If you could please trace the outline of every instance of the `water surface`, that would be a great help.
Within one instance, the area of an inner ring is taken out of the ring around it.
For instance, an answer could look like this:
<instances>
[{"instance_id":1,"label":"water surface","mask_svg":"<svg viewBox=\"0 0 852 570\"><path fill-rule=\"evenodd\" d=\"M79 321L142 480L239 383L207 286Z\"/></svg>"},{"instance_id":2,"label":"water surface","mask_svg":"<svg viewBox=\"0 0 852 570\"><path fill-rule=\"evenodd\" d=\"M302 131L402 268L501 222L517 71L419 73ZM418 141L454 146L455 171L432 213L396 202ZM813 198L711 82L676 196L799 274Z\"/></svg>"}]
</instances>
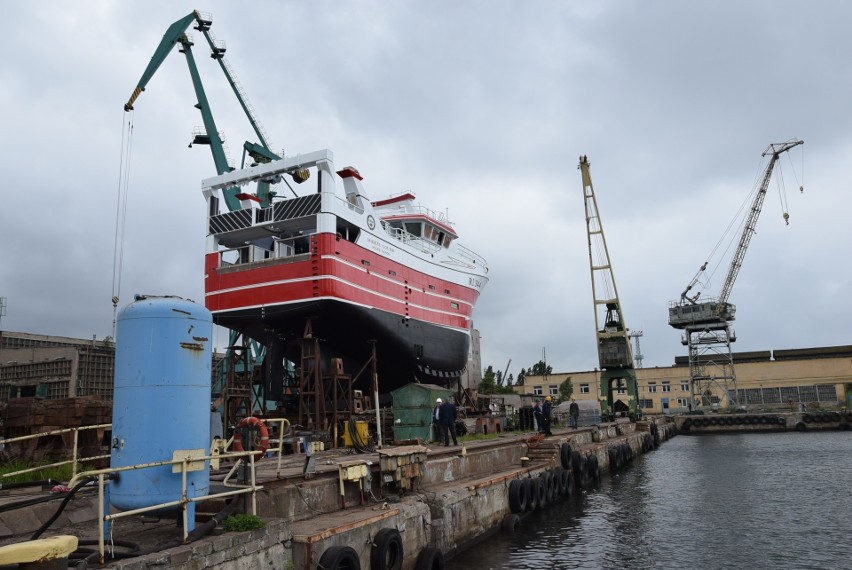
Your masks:
<instances>
[{"instance_id":1,"label":"water surface","mask_svg":"<svg viewBox=\"0 0 852 570\"><path fill-rule=\"evenodd\" d=\"M524 516L515 535L500 533L447 562L447 570L613 568L679 568L722 569L759 568L852 568L852 432L799 433L679 436L662 444L658 450L639 458L614 476L605 476L598 485Z\"/></svg>"}]
</instances>

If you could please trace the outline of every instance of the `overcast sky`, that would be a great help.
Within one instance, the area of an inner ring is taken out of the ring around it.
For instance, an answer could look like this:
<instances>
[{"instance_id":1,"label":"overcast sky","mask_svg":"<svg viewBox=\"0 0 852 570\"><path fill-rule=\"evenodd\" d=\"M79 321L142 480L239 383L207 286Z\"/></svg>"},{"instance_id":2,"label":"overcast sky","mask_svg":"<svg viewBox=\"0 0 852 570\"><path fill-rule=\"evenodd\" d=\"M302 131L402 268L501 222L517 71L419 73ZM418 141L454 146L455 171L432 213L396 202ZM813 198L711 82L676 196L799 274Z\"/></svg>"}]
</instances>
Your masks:
<instances>
[{"instance_id":1,"label":"overcast sky","mask_svg":"<svg viewBox=\"0 0 852 570\"><path fill-rule=\"evenodd\" d=\"M598 365L579 156L587 154L626 324L645 333L640 339L645 366L667 366L687 350L667 321L667 309L706 259L755 184L766 145L796 137L806 142L781 160L791 225L785 226L775 176L730 300L737 305L737 351L852 344L850 163L852 151L852 2L822 1L391 1L205 2L4 2L0 24L0 173L0 296L8 298L0 329L86 338L111 335L115 230L125 104L167 27L195 8L213 13L213 33L228 46L227 56L273 143L289 155L330 148L338 165L356 165L372 200L411 190L423 205L448 212L464 244L489 260L490 280L475 309L474 322L481 333L483 365L514 374L543 357L558 372L589 370ZM216 174L208 147L187 148L193 128L201 124L185 61L175 50L136 102L119 306L125 306L135 293L179 295L202 302L206 214L199 181ZM222 75L197 36L196 54L215 118L237 161L243 140L255 140ZM724 261L703 296L718 295L728 267Z\"/></svg>"}]
</instances>

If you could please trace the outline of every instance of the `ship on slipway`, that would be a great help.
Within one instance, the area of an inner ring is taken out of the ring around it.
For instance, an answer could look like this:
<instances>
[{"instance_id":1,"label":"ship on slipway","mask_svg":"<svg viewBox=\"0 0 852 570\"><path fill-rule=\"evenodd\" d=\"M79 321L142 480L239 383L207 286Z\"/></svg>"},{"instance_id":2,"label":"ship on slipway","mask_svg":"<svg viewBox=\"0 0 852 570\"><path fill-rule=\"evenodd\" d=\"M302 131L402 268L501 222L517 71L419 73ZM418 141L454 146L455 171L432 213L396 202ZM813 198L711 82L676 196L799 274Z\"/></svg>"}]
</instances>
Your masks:
<instances>
[{"instance_id":1,"label":"ship on slipway","mask_svg":"<svg viewBox=\"0 0 852 570\"><path fill-rule=\"evenodd\" d=\"M374 349L382 392L417 379L445 384L462 374L468 359L474 306L489 277L485 259L459 243L459 235L445 215L421 206L409 191L383 199L370 199L359 171L351 166L336 168L332 151L325 149L293 156L273 152L224 56L225 48L210 35L211 17L196 11L171 25L124 109L130 110L163 60L176 45L186 58L205 128L194 136L193 144L209 144L219 175L201 182L207 205L208 233L204 280L206 307L212 312L215 323L248 336L266 347L265 375L278 378L287 368L287 361L300 365L301 339L308 335L321 341L321 359L342 358L349 373L369 360ZM243 168L233 169L227 159L194 61L192 40L185 32L190 25L203 34L210 48L210 56L220 64L260 142L243 144Z\"/></svg>"}]
</instances>

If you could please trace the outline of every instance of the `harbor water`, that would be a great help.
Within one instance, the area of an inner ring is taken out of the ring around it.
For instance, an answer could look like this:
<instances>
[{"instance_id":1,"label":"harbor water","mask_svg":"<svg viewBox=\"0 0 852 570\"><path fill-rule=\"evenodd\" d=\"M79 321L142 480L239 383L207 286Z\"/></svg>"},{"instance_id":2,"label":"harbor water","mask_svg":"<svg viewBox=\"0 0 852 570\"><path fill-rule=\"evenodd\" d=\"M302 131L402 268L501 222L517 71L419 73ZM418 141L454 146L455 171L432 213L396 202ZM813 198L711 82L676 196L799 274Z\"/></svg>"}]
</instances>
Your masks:
<instances>
[{"instance_id":1,"label":"harbor water","mask_svg":"<svg viewBox=\"0 0 852 570\"><path fill-rule=\"evenodd\" d=\"M498 533L453 558L446 566L449 570L609 568L699 568L703 569L792 568L801 569L852 568L852 541L848 539L852 523L852 432L823 432L694 436L678 436L592 487L524 516L515 534Z\"/></svg>"}]
</instances>

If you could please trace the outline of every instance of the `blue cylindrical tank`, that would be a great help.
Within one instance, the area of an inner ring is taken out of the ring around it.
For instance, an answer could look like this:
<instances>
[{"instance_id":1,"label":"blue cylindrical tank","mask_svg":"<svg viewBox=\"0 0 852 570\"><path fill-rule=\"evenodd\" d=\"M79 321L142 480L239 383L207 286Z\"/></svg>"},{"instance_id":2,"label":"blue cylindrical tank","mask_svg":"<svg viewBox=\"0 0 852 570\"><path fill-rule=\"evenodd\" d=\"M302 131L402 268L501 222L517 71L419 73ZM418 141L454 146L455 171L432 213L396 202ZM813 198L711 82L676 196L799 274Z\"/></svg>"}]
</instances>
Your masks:
<instances>
[{"instance_id":1,"label":"blue cylindrical tank","mask_svg":"<svg viewBox=\"0 0 852 570\"><path fill-rule=\"evenodd\" d=\"M121 310L116 321L116 347L111 462L113 468L174 459L174 451L192 450L201 455L208 455L210 443L210 420L212 316L206 308L177 296L136 296L135 301ZM111 486L110 503L124 511L181 499L181 474L168 465L122 472ZM209 488L209 463L205 461L203 469L188 472L188 497L205 496Z\"/></svg>"}]
</instances>

